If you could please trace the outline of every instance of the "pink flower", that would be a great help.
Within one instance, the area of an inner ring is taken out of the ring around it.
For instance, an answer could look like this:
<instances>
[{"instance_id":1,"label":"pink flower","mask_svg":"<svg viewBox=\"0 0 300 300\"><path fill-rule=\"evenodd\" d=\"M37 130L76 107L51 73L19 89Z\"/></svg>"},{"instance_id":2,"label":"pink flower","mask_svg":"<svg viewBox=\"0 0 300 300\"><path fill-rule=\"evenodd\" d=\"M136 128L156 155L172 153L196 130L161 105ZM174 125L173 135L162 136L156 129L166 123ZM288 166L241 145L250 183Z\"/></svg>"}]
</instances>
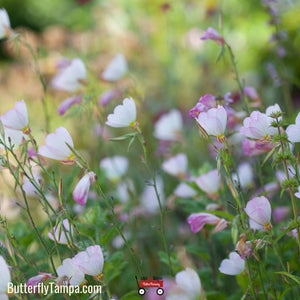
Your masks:
<instances>
[{"instance_id":1,"label":"pink flower","mask_svg":"<svg viewBox=\"0 0 300 300\"><path fill-rule=\"evenodd\" d=\"M197 233L198 232L207 224L216 225L216 226L212 233L214 233L222 230L227 227L227 222L225 219L221 219L212 214L208 213L196 213L192 214L188 217L187 222L190 226L193 233Z\"/></svg>"},{"instance_id":2,"label":"pink flower","mask_svg":"<svg viewBox=\"0 0 300 300\"><path fill-rule=\"evenodd\" d=\"M82 101L82 97L81 95L78 95L71 97L63 101L59 106L57 111L59 115L64 115L67 110L72 106L76 104L80 104Z\"/></svg>"},{"instance_id":3,"label":"pink flower","mask_svg":"<svg viewBox=\"0 0 300 300\"><path fill-rule=\"evenodd\" d=\"M201 40L207 40L207 39L215 41L220 45L224 45L225 41L224 39L214 28L210 27L204 32L204 33L202 37L201 36Z\"/></svg>"},{"instance_id":4,"label":"pink flower","mask_svg":"<svg viewBox=\"0 0 300 300\"><path fill-rule=\"evenodd\" d=\"M240 255L235 252L231 252L229 255L229 259L223 259L219 268L219 271L224 274L231 275L237 275L243 272L245 268L245 262L240 256Z\"/></svg>"},{"instance_id":5,"label":"pink flower","mask_svg":"<svg viewBox=\"0 0 300 300\"><path fill-rule=\"evenodd\" d=\"M256 102L260 102L260 98L256 90L255 89L255 88L249 86L245 86L243 89L244 94L252 100Z\"/></svg>"},{"instance_id":6,"label":"pink flower","mask_svg":"<svg viewBox=\"0 0 300 300\"><path fill-rule=\"evenodd\" d=\"M12 149L16 150L17 149L18 149L21 144L27 139L27 135L25 135L22 131L10 129L11 128L5 128L4 126L4 141L1 132L0 135L0 149L5 149L5 147L2 143L6 145L6 146L10 148L12 145Z\"/></svg>"},{"instance_id":7,"label":"pink flower","mask_svg":"<svg viewBox=\"0 0 300 300\"><path fill-rule=\"evenodd\" d=\"M58 226L54 227L53 226L54 235L55 233L55 238L54 240L53 234L49 232L48 235L49 238L58 242L56 243L64 244L68 244L68 241L71 241L71 235L73 234L73 230L72 226L70 226L68 219L64 219L61 225L61 222ZM66 230L63 230L62 226L64 226L64 229Z\"/></svg>"},{"instance_id":8,"label":"pink flower","mask_svg":"<svg viewBox=\"0 0 300 300\"><path fill-rule=\"evenodd\" d=\"M167 173L174 176L181 178L185 178L186 172L187 172L188 162L187 157L184 153L180 153L175 156L168 159L169 160L164 161L162 165L162 169Z\"/></svg>"},{"instance_id":9,"label":"pink flower","mask_svg":"<svg viewBox=\"0 0 300 300\"><path fill-rule=\"evenodd\" d=\"M58 285L65 285L76 286L81 284L84 280L84 273L80 270L78 266L74 264L72 258L68 258L63 260L63 264L57 268L58 279L56 281Z\"/></svg>"},{"instance_id":10,"label":"pink flower","mask_svg":"<svg viewBox=\"0 0 300 300\"><path fill-rule=\"evenodd\" d=\"M106 124L109 126L119 128L126 127L134 125L134 124L136 120L136 106L134 100L130 97L124 99L122 104L115 107L114 110L113 114L108 115Z\"/></svg>"},{"instance_id":11,"label":"pink flower","mask_svg":"<svg viewBox=\"0 0 300 300\"><path fill-rule=\"evenodd\" d=\"M271 227L270 221L271 217L271 207L269 201L266 197L262 196L260 197L256 197L247 202L246 206L245 211L249 218L260 225L264 226L265 229L270 229Z\"/></svg>"},{"instance_id":12,"label":"pink flower","mask_svg":"<svg viewBox=\"0 0 300 300\"><path fill-rule=\"evenodd\" d=\"M195 179L196 184L200 187L199 188L206 192L209 195L213 195L217 193L220 187L221 183L221 178L219 174L217 169L213 169L215 170L210 171L207 173L202 175Z\"/></svg>"},{"instance_id":13,"label":"pink flower","mask_svg":"<svg viewBox=\"0 0 300 300\"><path fill-rule=\"evenodd\" d=\"M84 64L81 59L77 58L71 61L71 63L61 70L53 79L51 83L53 88L59 90L67 91L69 92L73 92L81 88L82 84L86 79L86 69Z\"/></svg>"},{"instance_id":14,"label":"pink flower","mask_svg":"<svg viewBox=\"0 0 300 300\"><path fill-rule=\"evenodd\" d=\"M94 245L96 246L91 246L87 247L85 251L80 252L72 258L72 260L73 264L77 266L83 273L93 276L97 276L101 274L103 269L104 259L102 251L100 246L98 245Z\"/></svg>"},{"instance_id":15,"label":"pink flower","mask_svg":"<svg viewBox=\"0 0 300 300\"><path fill-rule=\"evenodd\" d=\"M207 112L203 112L199 114L197 119L196 119L200 126L206 131L208 135L212 135L215 136L221 140L224 136L224 132L226 127L227 119L227 114L223 106L218 105L218 107L209 109Z\"/></svg>"},{"instance_id":16,"label":"pink flower","mask_svg":"<svg viewBox=\"0 0 300 300\"><path fill-rule=\"evenodd\" d=\"M289 140L294 143L299 142L300 142L300 114L299 112L296 118L295 123L296 124L289 125L286 130L287 135Z\"/></svg>"},{"instance_id":17,"label":"pink flower","mask_svg":"<svg viewBox=\"0 0 300 300\"><path fill-rule=\"evenodd\" d=\"M85 205L87 201L88 195L88 194L91 184L92 186L95 180L96 176L97 175L93 172L87 172L89 173L85 174L77 184L73 192L73 200L80 204L81 205Z\"/></svg>"},{"instance_id":18,"label":"pink flower","mask_svg":"<svg viewBox=\"0 0 300 300\"><path fill-rule=\"evenodd\" d=\"M52 278L52 274L50 273L43 273L39 272L39 275L29 278L27 282L27 286L33 286L33 287L38 285L38 284L43 282L50 278Z\"/></svg>"},{"instance_id":19,"label":"pink flower","mask_svg":"<svg viewBox=\"0 0 300 300\"><path fill-rule=\"evenodd\" d=\"M245 118L243 123L243 127L240 128L240 133L249 138L258 139L269 139L269 137L277 132L277 128L271 127L271 122L274 120L265 114L261 113L258 111L253 111L250 115L250 117Z\"/></svg>"},{"instance_id":20,"label":"pink flower","mask_svg":"<svg viewBox=\"0 0 300 300\"><path fill-rule=\"evenodd\" d=\"M10 26L10 22L9 17L6 10L3 8L1 9L0 10L0 39L8 37L10 34L11 29Z\"/></svg>"},{"instance_id":21,"label":"pink flower","mask_svg":"<svg viewBox=\"0 0 300 300\"><path fill-rule=\"evenodd\" d=\"M11 281L11 277L8 265L7 264L3 257L0 254L0 271L1 269L0 276L0 298L6 296L2 294L5 294L7 291L9 281L10 283Z\"/></svg>"},{"instance_id":22,"label":"pink flower","mask_svg":"<svg viewBox=\"0 0 300 300\"><path fill-rule=\"evenodd\" d=\"M201 97L200 98L197 104L190 110L189 115L190 117L194 118L198 117L199 113L204 112L212 108L216 105L216 102L215 97L210 94L206 94L205 96Z\"/></svg>"},{"instance_id":23,"label":"pink flower","mask_svg":"<svg viewBox=\"0 0 300 300\"><path fill-rule=\"evenodd\" d=\"M116 89L110 89L102 93L98 100L98 104L101 106L105 106L107 104L114 98L121 95L121 91Z\"/></svg>"},{"instance_id":24,"label":"pink flower","mask_svg":"<svg viewBox=\"0 0 300 300\"><path fill-rule=\"evenodd\" d=\"M3 126L11 129L23 131L24 134L28 134L32 131L31 130L29 126L28 116L26 104L25 104L24 100L19 101L15 102L15 107L9 110L3 115L0 117L1 123L2 121Z\"/></svg>"},{"instance_id":25,"label":"pink flower","mask_svg":"<svg viewBox=\"0 0 300 300\"><path fill-rule=\"evenodd\" d=\"M273 146L273 144L269 143L261 143L253 140L245 139L242 142L242 147L245 156L254 156L258 155L263 154L272 150Z\"/></svg>"},{"instance_id":26,"label":"pink flower","mask_svg":"<svg viewBox=\"0 0 300 300\"><path fill-rule=\"evenodd\" d=\"M271 106L267 107L266 111L266 115L270 117L272 116L270 115L280 112L281 114L281 109L279 105L277 103ZM277 120L282 120L282 116L281 116L277 118L279 119Z\"/></svg>"},{"instance_id":27,"label":"pink flower","mask_svg":"<svg viewBox=\"0 0 300 300\"><path fill-rule=\"evenodd\" d=\"M63 162L64 163L73 163L74 161L74 155L73 153L67 145L67 144L73 147L73 142L71 137L67 130L63 127L60 127L56 129L55 133L48 134L46 138L46 145L40 146L38 150L38 154L42 156L50 158L55 160L59 160Z\"/></svg>"},{"instance_id":28,"label":"pink flower","mask_svg":"<svg viewBox=\"0 0 300 300\"><path fill-rule=\"evenodd\" d=\"M288 207L284 206L278 206L280 207L276 207L273 211L273 219L275 224L277 224L284 220L287 216L289 211Z\"/></svg>"}]
</instances>

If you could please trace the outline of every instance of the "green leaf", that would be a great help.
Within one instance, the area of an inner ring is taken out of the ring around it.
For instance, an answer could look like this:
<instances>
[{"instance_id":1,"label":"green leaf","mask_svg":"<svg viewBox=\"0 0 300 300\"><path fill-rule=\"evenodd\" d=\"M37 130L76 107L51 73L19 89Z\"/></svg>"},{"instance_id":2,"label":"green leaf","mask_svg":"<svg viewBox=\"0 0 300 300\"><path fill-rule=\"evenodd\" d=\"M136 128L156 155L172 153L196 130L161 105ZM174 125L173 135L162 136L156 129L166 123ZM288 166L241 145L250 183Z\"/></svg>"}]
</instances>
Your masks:
<instances>
[{"instance_id":1,"label":"green leaf","mask_svg":"<svg viewBox=\"0 0 300 300\"><path fill-rule=\"evenodd\" d=\"M115 141L120 141L135 137L137 134L138 133L127 133L129 134L125 134L125 135L113 138L111 138L108 140Z\"/></svg>"},{"instance_id":2,"label":"green leaf","mask_svg":"<svg viewBox=\"0 0 300 300\"><path fill-rule=\"evenodd\" d=\"M235 217L232 215L226 212L221 211L217 211L216 211L205 210L200 212L203 212L213 214L217 216L219 216L227 219L231 221L233 221Z\"/></svg>"},{"instance_id":3,"label":"green leaf","mask_svg":"<svg viewBox=\"0 0 300 300\"><path fill-rule=\"evenodd\" d=\"M298 276L293 275L287 272L281 271L283 272L277 272L275 273L280 274L288 277L295 281L300 287L300 277Z\"/></svg>"},{"instance_id":4,"label":"green leaf","mask_svg":"<svg viewBox=\"0 0 300 300\"><path fill-rule=\"evenodd\" d=\"M136 294L138 294L138 292L139 291L135 290L133 291L132 291L124 295L121 299L122 300L139 300L142 298Z\"/></svg>"}]
</instances>

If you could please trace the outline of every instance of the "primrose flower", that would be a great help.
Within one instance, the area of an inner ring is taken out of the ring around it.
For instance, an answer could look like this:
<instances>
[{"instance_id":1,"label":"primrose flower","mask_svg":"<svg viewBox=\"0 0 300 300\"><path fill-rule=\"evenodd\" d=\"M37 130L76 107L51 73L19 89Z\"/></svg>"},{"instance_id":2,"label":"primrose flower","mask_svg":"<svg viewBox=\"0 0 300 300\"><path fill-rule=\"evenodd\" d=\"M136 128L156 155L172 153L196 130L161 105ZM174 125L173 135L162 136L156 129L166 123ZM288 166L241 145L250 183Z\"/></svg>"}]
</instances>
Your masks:
<instances>
[{"instance_id":1,"label":"primrose flower","mask_svg":"<svg viewBox=\"0 0 300 300\"><path fill-rule=\"evenodd\" d=\"M124 176L127 171L129 164L129 160L125 157L116 155L116 156L111 157L107 157L101 160L100 165L100 169L103 169L105 173L107 178L112 181L118 181L120 180L122 176Z\"/></svg>"},{"instance_id":2,"label":"primrose flower","mask_svg":"<svg viewBox=\"0 0 300 300\"><path fill-rule=\"evenodd\" d=\"M267 107L266 111L266 115L270 117L271 117L272 114L280 112L280 113L282 112L280 106L276 103L277 104ZM282 116L281 116L277 118L279 119L277 120L282 120Z\"/></svg>"},{"instance_id":3,"label":"primrose flower","mask_svg":"<svg viewBox=\"0 0 300 300\"><path fill-rule=\"evenodd\" d=\"M95 180L96 176L97 175L93 172L89 172L83 176L77 184L73 192L73 200L80 204L81 205L85 205L87 201L88 195L88 194L91 184L92 186Z\"/></svg>"},{"instance_id":4,"label":"primrose flower","mask_svg":"<svg viewBox=\"0 0 300 300\"><path fill-rule=\"evenodd\" d=\"M272 227L270 223L271 215L271 206L268 199L266 197L262 196L260 197L256 197L247 202L246 206L245 211L249 218L260 225L262 225L265 229L269 229Z\"/></svg>"},{"instance_id":5,"label":"primrose flower","mask_svg":"<svg viewBox=\"0 0 300 300\"><path fill-rule=\"evenodd\" d=\"M56 270L59 277L57 278L56 283L58 285L65 285L76 286L81 284L84 280L84 274L77 265L76 266L71 258L66 258L68 259L64 259L62 265L59 266Z\"/></svg>"},{"instance_id":6,"label":"primrose flower","mask_svg":"<svg viewBox=\"0 0 300 300\"><path fill-rule=\"evenodd\" d=\"M237 169L240 181L241 187L244 189L251 186L253 182L253 171L250 164L246 162L245 162L241 164L240 164ZM237 182L238 184L238 179L237 174L233 173L232 176L233 180Z\"/></svg>"},{"instance_id":7,"label":"primrose flower","mask_svg":"<svg viewBox=\"0 0 300 300\"><path fill-rule=\"evenodd\" d=\"M81 95L78 95L68 98L61 103L58 108L57 111L59 115L64 115L67 110L72 106L76 104L80 104L82 101L82 97Z\"/></svg>"},{"instance_id":8,"label":"primrose flower","mask_svg":"<svg viewBox=\"0 0 300 300\"><path fill-rule=\"evenodd\" d=\"M205 96L201 97L200 98L198 102L189 112L189 116L193 118L194 118L198 117L199 113L204 112L212 108L216 105L216 98L210 94L206 94Z\"/></svg>"},{"instance_id":9,"label":"primrose flower","mask_svg":"<svg viewBox=\"0 0 300 300\"><path fill-rule=\"evenodd\" d=\"M62 223L55 227L53 227L53 230L55 235L55 239L54 238L52 233L50 232L48 233L48 237L53 240L55 240L57 241L57 243L64 244L68 244L68 239L70 242L71 236L72 234L73 236L73 228L74 227L70 226L68 219L64 219ZM63 230L62 226L64 226L64 229L66 230Z\"/></svg>"},{"instance_id":10,"label":"primrose flower","mask_svg":"<svg viewBox=\"0 0 300 300\"><path fill-rule=\"evenodd\" d=\"M212 135L217 137L220 141L224 138L224 132L226 127L227 119L227 115L226 111L223 106L218 105L218 107L209 109L207 112L203 112L198 115L197 119L196 119L200 126L205 130L208 135Z\"/></svg>"},{"instance_id":11,"label":"primrose flower","mask_svg":"<svg viewBox=\"0 0 300 300\"><path fill-rule=\"evenodd\" d=\"M187 222L190 225L192 233L196 233L200 231L206 224L215 225L217 225L216 226L212 233L217 233L215 232L221 231L227 227L227 222L225 219L221 219L212 214L208 213L193 213L188 217Z\"/></svg>"},{"instance_id":12,"label":"primrose flower","mask_svg":"<svg viewBox=\"0 0 300 300\"><path fill-rule=\"evenodd\" d=\"M39 272L39 275L37 275L28 279L27 284L27 286L32 286L34 287L50 278L52 278L52 274L50 273L45 273Z\"/></svg>"},{"instance_id":13,"label":"primrose flower","mask_svg":"<svg viewBox=\"0 0 300 300\"><path fill-rule=\"evenodd\" d=\"M46 145L43 145L39 147L38 152L39 155L56 160L60 160L64 163L73 163L74 161L74 155L73 153L67 145L67 144L73 147L73 141L68 131L63 127L60 127L56 129L55 133L51 133L47 135L46 140Z\"/></svg>"},{"instance_id":14,"label":"primrose flower","mask_svg":"<svg viewBox=\"0 0 300 300\"><path fill-rule=\"evenodd\" d=\"M28 134L32 131L31 130L29 126L28 116L26 104L25 104L24 100L19 101L15 102L15 107L11 109L8 110L5 114L0 117L0 119L4 127L9 128L15 130L19 130L23 132L24 134Z\"/></svg>"},{"instance_id":15,"label":"primrose flower","mask_svg":"<svg viewBox=\"0 0 300 300\"><path fill-rule=\"evenodd\" d=\"M178 110L174 109L172 109L169 113L163 114L155 124L154 135L157 139L161 140L172 141L176 141L180 139L180 135L182 131L183 123L181 114Z\"/></svg>"},{"instance_id":16,"label":"primrose flower","mask_svg":"<svg viewBox=\"0 0 300 300\"><path fill-rule=\"evenodd\" d=\"M240 256L240 255L235 252L231 252L229 255L229 259L223 259L219 268L219 271L224 274L229 275L237 275L243 272L245 268L245 262Z\"/></svg>"},{"instance_id":17,"label":"primrose flower","mask_svg":"<svg viewBox=\"0 0 300 300\"><path fill-rule=\"evenodd\" d=\"M213 195L217 194L221 184L221 178L219 174L217 169L215 169L211 171L198 177L195 180L196 183L199 187L201 189L209 195Z\"/></svg>"},{"instance_id":18,"label":"primrose flower","mask_svg":"<svg viewBox=\"0 0 300 300\"><path fill-rule=\"evenodd\" d=\"M9 17L6 10L3 8L1 9L0 10L0 39L8 37L10 33L11 28L10 27L10 22Z\"/></svg>"},{"instance_id":19,"label":"primrose flower","mask_svg":"<svg viewBox=\"0 0 300 300\"><path fill-rule=\"evenodd\" d=\"M104 261L104 259L102 251L100 246L98 245L94 245L96 246L91 246L87 247L85 251L82 251L75 255L72 259L73 264L77 266L82 272L88 275L95 276L99 276L102 272Z\"/></svg>"},{"instance_id":20,"label":"primrose flower","mask_svg":"<svg viewBox=\"0 0 300 300\"><path fill-rule=\"evenodd\" d=\"M294 195L298 198L300 199L300 185L298 188L298 193L297 191Z\"/></svg>"},{"instance_id":21,"label":"primrose flower","mask_svg":"<svg viewBox=\"0 0 300 300\"><path fill-rule=\"evenodd\" d=\"M224 45L225 41L224 39L214 28L210 27L204 32L204 33L202 37L199 39L204 40L212 40L216 42L220 45Z\"/></svg>"},{"instance_id":22,"label":"primrose flower","mask_svg":"<svg viewBox=\"0 0 300 300\"><path fill-rule=\"evenodd\" d=\"M243 139L242 144L242 148L245 156L254 156L258 155L271 151L273 147L273 144L271 143L262 143L252 140L247 139Z\"/></svg>"},{"instance_id":23,"label":"primrose flower","mask_svg":"<svg viewBox=\"0 0 300 300\"><path fill-rule=\"evenodd\" d=\"M288 136L289 141L294 142L292 143L300 142L300 114L299 112L296 118L295 123L295 124L290 125L287 127L286 132Z\"/></svg>"},{"instance_id":24,"label":"primrose flower","mask_svg":"<svg viewBox=\"0 0 300 300\"><path fill-rule=\"evenodd\" d=\"M250 115L250 117L245 118L243 122L243 127L240 128L240 133L249 138L256 139L268 140L270 136L276 133L277 132L277 128L271 127L271 123L274 120L265 114L258 111L253 111Z\"/></svg>"},{"instance_id":25,"label":"primrose flower","mask_svg":"<svg viewBox=\"0 0 300 300\"><path fill-rule=\"evenodd\" d=\"M77 90L82 87L82 83L86 80L87 76L87 74L85 66L82 60L78 58L76 58L71 61L71 63L61 70L53 79L51 83L52 87L57 90L61 90L69 92L73 92Z\"/></svg>"},{"instance_id":26,"label":"primrose flower","mask_svg":"<svg viewBox=\"0 0 300 300\"><path fill-rule=\"evenodd\" d=\"M186 154L182 153L180 153L175 156L168 159L169 160L164 161L162 165L162 169L167 173L171 175L175 176L179 178L184 178L186 174L188 165L188 162Z\"/></svg>"},{"instance_id":27,"label":"primrose flower","mask_svg":"<svg viewBox=\"0 0 300 300\"><path fill-rule=\"evenodd\" d=\"M3 257L0 254L0 271L1 269L0 276L0 299L7 299L9 298L5 295L7 291L8 285L11 281L11 277L9 269L7 264Z\"/></svg>"},{"instance_id":28,"label":"primrose flower","mask_svg":"<svg viewBox=\"0 0 300 300\"><path fill-rule=\"evenodd\" d=\"M22 131L10 129L4 127L4 139L3 141L3 137L0 132L0 149L5 149L5 146L1 144L3 143L8 147L12 146L13 149L18 149L19 147L23 142L23 141L27 139L27 135L25 135Z\"/></svg>"},{"instance_id":29,"label":"primrose flower","mask_svg":"<svg viewBox=\"0 0 300 300\"><path fill-rule=\"evenodd\" d=\"M136 120L136 106L134 101L131 97L129 98L125 98L122 105L119 105L114 108L114 110L113 114L108 115L106 124L109 126L119 128L124 127L133 126Z\"/></svg>"},{"instance_id":30,"label":"primrose flower","mask_svg":"<svg viewBox=\"0 0 300 300\"><path fill-rule=\"evenodd\" d=\"M244 94L252 100L256 102L260 102L260 98L255 88L249 86L245 86L243 89Z\"/></svg>"},{"instance_id":31,"label":"primrose flower","mask_svg":"<svg viewBox=\"0 0 300 300\"><path fill-rule=\"evenodd\" d=\"M192 188L192 187L187 184L183 182L184 183L181 183L175 188L174 193L177 197L184 198L188 198L193 197L198 194L197 193L196 190Z\"/></svg>"},{"instance_id":32,"label":"primrose flower","mask_svg":"<svg viewBox=\"0 0 300 300\"><path fill-rule=\"evenodd\" d=\"M120 79L124 76L128 69L127 63L124 56L121 54L117 54L103 72L101 76L102 76L102 79L109 81L116 81Z\"/></svg>"}]
</instances>

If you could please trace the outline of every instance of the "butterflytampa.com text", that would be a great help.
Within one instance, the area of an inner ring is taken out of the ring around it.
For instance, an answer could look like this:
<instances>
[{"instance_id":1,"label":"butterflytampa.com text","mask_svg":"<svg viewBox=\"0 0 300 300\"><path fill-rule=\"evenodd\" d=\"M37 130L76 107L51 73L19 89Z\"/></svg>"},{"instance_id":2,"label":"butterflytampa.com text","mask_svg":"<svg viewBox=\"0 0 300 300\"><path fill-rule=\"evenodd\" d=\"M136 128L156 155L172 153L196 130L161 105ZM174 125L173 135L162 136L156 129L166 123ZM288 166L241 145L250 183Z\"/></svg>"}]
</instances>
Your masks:
<instances>
[{"instance_id":1,"label":"butterflytampa.com text","mask_svg":"<svg viewBox=\"0 0 300 300\"><path fill-rule=\"evenodd\" d=\"M43 295L54 294L64 294L68 295L77 294L102 294L102 285L88 285L80 286L78 285L74 286L62 285L58 285L54 282L50 282L47 284L40 283L35 286L27 285L26 283L22 284L16 285L10 282L7 289L8 294L39 294Z\"/></svg>"}]
</instances>

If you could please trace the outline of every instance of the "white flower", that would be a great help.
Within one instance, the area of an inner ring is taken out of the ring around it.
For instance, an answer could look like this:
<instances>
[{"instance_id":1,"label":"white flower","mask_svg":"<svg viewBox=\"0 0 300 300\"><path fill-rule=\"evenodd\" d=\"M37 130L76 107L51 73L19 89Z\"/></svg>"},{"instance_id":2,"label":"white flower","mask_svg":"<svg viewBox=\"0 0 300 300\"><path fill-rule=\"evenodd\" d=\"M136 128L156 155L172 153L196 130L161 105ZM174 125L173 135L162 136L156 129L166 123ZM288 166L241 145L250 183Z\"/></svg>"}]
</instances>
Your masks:
<instances>
[{"instance_id":1,"label":"white flower","mask_svg":"<svg viewBox=\"0 0 300 300\"><path fill-rule=\"evenodd\" d=\"M300 185L298 188L298 192L295 193L295 196L300 199Z\"/></svg>"},{"instance_id":2,"label":"white flower","mask_svg":"<svg viewBox=\"0 0 300 300\"><path fill-rule=\"evenodd\" d=\"M127 63L124 56L121 54L117 54L103 72L102 74L102 78L105 80L110 81L116 81L123 77L127 71L128 70Z\"/></svg>"},{"instance_id":3,"label":"white flower","mask_svg":"<svg viewBox=\"0 0 300 300\"><path fill-rule=\"evenodd\" d=\"M180 183L176 188L174 191L174 193L177 197L184 198L188 198L193 197L197 194L196 190L189 186L188 184L184 183Z\"/></svg>"},{"instance_id":4,"label":"white flower","mask_svg":"<svg viewBox=\"0 0 300 300\"><path fill-rule=\"evenodd\" d=\"M237 169L240 181L241 186L242 188L246 188L252 185L253 181L253 172L250 164L246 162L240 164ZM232 176L233 180L237 182L235 183L238 183L238 179L237 174L233 173Z\"/></svg>"},{"instance_id":5,"label":"white flower","mask_svg":"<svg viewBox=\"0 0 300 300\"><path fill-rule=\"evenodd\" d=\"M3 8L1 9L0 10L0 39L7 37L9 35L10 27L10 22L9 17L5 9Z\"/></svg>"},{"instance_id":6,"label":"white flower","mask_svg":"<svg viewBox=\"0 0 300 300\"><path fill-rule=\"evenodd\" d=\"M122 105L119 105L114 108L114 110L113 114L108 115L106 124L109 126L118 128L123 127L133 126L136 119L136 106L134 101L131 97L129 98L125 98Z\"/></svg>"},{"instance_id":7,"label":"white flower","mask_svg":"<svg viewBox=\"0 0 300 300\"><path fill-rule=\"evenodd\" d=\"M70 243L71 239L71 235L73 234L73 228L74 227L70 226L68 219L64 219L61 225L59 225L55 227L53 227L54 234L55 236L55 241L56 239L57 243L64 244L68 244L68 240ZM54 240L53 234L49 232L48 235L49 238L53 240ZM61 227L64 226L64 229Z\"/></svg>"},{"instance_id":8,"label":"white flower","mask_svg":"<svg viewBox=\"0 0 300 300\"><path fill-rule=\"evenodd\" d=\"M82 87L82 82L86 80L86 75L87 77L85 66L81 59L77 58L74 58L68 66L62 69L53 79L51 83L53 88L58 90L62 90L70 92L73 92L77 90Z\"/></svg>"},{"instance_id":9,"label":"white flower","mask_svg":"<svg viewBox=\"0 0 300 300\"><path fill-rule=\"evenodd\" d=\"M277 104L267 107L266 111L266 115L270 117L273 114L279 112L281 112L281 110L280 106L276 103ZM280 120L282 119L282 116L281 116L277 119Z\"/></svg>"},{"instance_id":10,"label":"white flower","mask_svg":"<svg viewBox=\"0 0 300 300\"><path fill-rule=\"evenodd\" d=\"M240 255L235 252L231 252L229 255L229 259L223 259L219 268L219 271L224 274L231 275L237 275L243 272L245 268L245 262L240 256Z\"/></svg>"},{"instance_id":11,"label":"white flower","mask_svg":"<svg viewBox=\"0 0 300 300\"><path fill-rule=\"evenodd\" d=\"M169 113L162 115L155 125L154 136L160 140L164 140L175 141L180 139L180 135L182 130L183 124L181 113L178 110L174 109L169 112Z\"/></svg>"},{"instance_id":12,"label":"white flower","mask_svg":"<svg viewBox=\"0 0 300 300\"><path fill-rule=\"evenodd\" d=\"M55 160L59 160L65 162L69 162L73 161L73 154L69 147L68 148L67 144L73 147L73 141L70 135L67 130L63 127L60 127L56 129L55 133L48 134L46 138L46 145L43 145L39 147L38 152L39 155L50 158Z\"/></svg>"},{"instance_id":13,"label":"white flower","mask_svg":"<svg viewBox=\"0 0 300 300\"><path fill-rule=\"evenodd\" d=\"M11 144L13 147L11 148L16 149L24 142L22 141L27 139L27 135L25 135L22 131L10 129L8 128L4 128L4 142L1 133L0 135L0 139L1 143L0 144L0 149L5 149L5 146L1 144L2 143L4 143L9 148Z\"/></svg>"},{"instance_id":14,"label":"white flower","mask_svg":"<svg viewBox=\"0 0 300 300\"><path fill-rule=\"evenodd\" d=\"M4 295L7 291L9 281L10 283L11 281L11 277L9 269L7 264L3 257L0 254L0 271L1 269L0 276L0 298L3 297L4 299L5 295Z\"/></svg>"},{"instance_id":15,"label":"white flower","mask_svg":"<svg viewBox=\"0 0 300 300\"><path fill-rule=\"evenodd\" d=\"M295 123L296 124L289 125L286 130L287 135L289 140L294 143L299 142L300 142L300 114L299 112L296 118Z\"/></svg>"},{"instance_id":16,"label":"white flower","mask_svg":"<svg viewBox=\"0 0 300 300\"><path fill-rule=\"evenodd\" d=\"M202 175L195 179L196 184L200 187L199 188L206 192L206 193L210 195L215 194L217 193L220 187L221 183L221 178L219 174L217 169L213 169L215 170L210 171L207 173Z\"/></svg>"},{"instance_id":17,"label":"white flower","mask_svg":"<svg viewBox=\"0 0 300 300\"><path fill-rule=\"evenodd\" d=\"M188 165L188 162L186 154L182 153L180 153L175 156L168 159L169 160L164 161L162 165L162 169L167 173L171 175L176 176L180 178L184 178L186 174Z\"/></svg>"},{"instance_id":18,"label":"white flower","mask_svg":"<svg viewBox=\"0 0 300 300\"><path fill-rule=\"evenodd\" d=\"M109 157L105 158L101 160L100 165L100 169L103 169L105 173L107 178L112 181L118 181L126 172L128 168L129 162L127 158L125 157L119 156L115 155L117 156Z\"/></svg>"},{"instance_id":19,"label":"white flower","mask_svg":"<svg viewBox=\"0 0 300 300\"><path fill-rule=\"evenodd\" d=\"M85 205L87 201L88 195L88 194L91 184L92 186L96 178L96 174L93 172L89 172L83 176L77 184L73 192L73 200L80 204L81 205Z\"/></svg>"},{"instance_id":20,"label":"white flower","mask_svg":"<svg viewBox=\"0 0 300 300\"><path fill-rule=\"evenodd\" d=\"M63 260L63 264L56 269L57 273L59 277L57 280L58 281L62 280L63 285L67 285L70 284L70 286L74 286L79 285L83 282L84 278L84 274L79 268L79 267L74 264L72 258L68 258ZM68 279L64 279L65 275Z\"/></svg>"}]
</instances>

